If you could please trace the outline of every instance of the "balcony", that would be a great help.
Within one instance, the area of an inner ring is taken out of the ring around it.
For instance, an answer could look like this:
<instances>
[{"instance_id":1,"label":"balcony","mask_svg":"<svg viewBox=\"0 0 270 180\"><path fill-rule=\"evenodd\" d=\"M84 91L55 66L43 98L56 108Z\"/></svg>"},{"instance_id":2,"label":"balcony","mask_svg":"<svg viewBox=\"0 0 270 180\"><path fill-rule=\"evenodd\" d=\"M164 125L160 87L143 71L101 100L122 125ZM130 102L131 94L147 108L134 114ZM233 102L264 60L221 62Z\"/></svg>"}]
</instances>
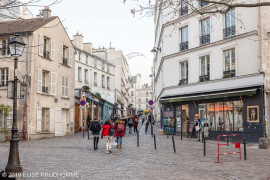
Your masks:
<instances>
[{"instance_id":1,"label":"balcony","mask_svg":"<svg viewBox=\"0 0 270 180\"><path fill-rule=\"evenodd\" d=\"M68 63L67 58L63 58L63 65L68 66Z\"/></svg>"},{"instance_id":2,"label":"balcony","mask_svg":"<svg viewBox=\"0 0 270 180\"><path fill-rule=\"evenodd\" d=\"M235 70L230 70L228 71L224 71L223 74L223 78L226 78L235 77Z\"/></svg>"},{"instance_id":3,"label":"balcony","mask_svg":"<svg viewBox=\"0 0 270 180\"><path fill-rule=\"evenodd\" d=\"M209 75L201 75L203 76L199 76L200 82L205 82L210 80Z\"/></svg>"},{"instance_id":4,"label":"balcony","mask_svg":"<svg viewBox=\"0 0 270 180\"><path fill-rule=\"evenodd\" d=\"M188 79L182 79L181 81L180 79L179 85L184 85L188 84Z\"/></svg>"},{"instance_id":5,"label":"balcony","mask_svg":"<svg viewBox=\"0 0 270 180\"><path fill-rule=\"evenodd\" d=\"M188 14L188 6L183 6L185 7L180 8L180 12L181 16Z\"/></svg>"},{"instance_id":6,"label":"balcony","mask_svg":"<svg viewBox=\"0 0 270 180\"><path fill-rule=\"evenodd\" d=\"M207 35L202 35L200 38L200 45L203 45L211 43L210 42L210 34L205 34Z\"/></svg>"},{"instance_id":7,"label":"balcony","mask_svg":"<svg viewBox=\"0 0 270 180\"><path fill-rule=\"evenodd\" d=\"M43 57L49 59L50 59L50 52L48 51L44 51L43 53Z\"/></svg>"},{"instance_id":8,"label":"balcony","mask_svg":"<svg viewBox=\"0 0 270 180\"><path fill-rule=\"evenodd\" d=\"M188 49L188 41L180 43L180 51L184 51Z\"/></svg>"},{"instance_id":9,"label":"balcony","mask_svg":"<svg viewBox=\"0 0 270 180\"><path fill-rule=\"evenodd\" d=\"M224 31L224 39L235 36L236 34L236 27L235 26L231 26L231 27L226 28L222 31Z\"/></svg>"},{"instance_id":10,"label":"balcony","mask_svg":"<svg viewBox=\"0 0 270 180\"><path fill-rule=\"evenodd\" d=\"M207 6L209 3L208 2L200 1L200 6L201 8Z\"/></svg>"},{"instance_id":11,"label":"balcony","mask_svg":"<svg viewBox=\"0 0 270 180\"><path fill-rule=\"evenodd\" d=\"M48 93L48 87L44 86L42 86L42 93Z\"/></svg>"}]
</instances>

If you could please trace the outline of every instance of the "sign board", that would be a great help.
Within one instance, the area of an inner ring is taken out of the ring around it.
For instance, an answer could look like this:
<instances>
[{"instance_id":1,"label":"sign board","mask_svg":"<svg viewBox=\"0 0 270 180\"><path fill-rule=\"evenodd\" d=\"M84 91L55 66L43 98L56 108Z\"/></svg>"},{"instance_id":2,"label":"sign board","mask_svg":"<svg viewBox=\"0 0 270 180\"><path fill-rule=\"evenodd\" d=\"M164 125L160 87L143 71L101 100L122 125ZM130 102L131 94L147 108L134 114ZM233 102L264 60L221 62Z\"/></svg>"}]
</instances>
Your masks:
<instances>
[{"instance_id":1,"label":"sign board","mask_svg":"<svg viewBox=\"0 0 270 180\"><path fill-rule=\"evenodd\" d=\"M79 106L79 108L85 108L85 106Z\"/></svg>"},{"instance_id":2,"label":"sign board","mask_svg":"<svg viewBox=\"0 0 270 180\"><path fill-rule=\"evenodd\" d=\"M7 98L8 97L10 99L14 99L14 81L8 81ZM21 88L20 90L21 86L20 82L17 81L17 99L20 99L21 95Z\"/></svg>"},{"instance_id":3,"label":"sign board","mask_svg":"<svg viewBox=\"0 0 270 180\"><path fill-rule=\"evenodd\" d=\"M85 106L86 104L87 103L83 100L81 100L80 103L81 106Z\"/></svg>"},{"instance_id":4,"label":"sign board","mask_svg":"<svg viewBox=\"0 0 270 180\"><path fill-rule=\"evenodd\" d=\"M86 97L89 98L91 97L90 93L86 93Z\"/></svg>"},{"instance_id":5,"label":"sign board","mask_svg":"<svg viewBox=\"0 0 270 180\"><path fill-rule=\"evenodd\" d=\"M17 77L17 79L21 82L23 82L23 76L21 72L17 69L15 69L15 77Z\"/></svg>"},{"instance_id":6,"label":"sign board","mask_svg":"<svg viewBox=\"0 0 270 180\"><path fill-rule=\"evenodd\" d=\"M150 100L148 101L149 105L153 105L154 104L153 100Z\"/></svg>"}]
</instances>

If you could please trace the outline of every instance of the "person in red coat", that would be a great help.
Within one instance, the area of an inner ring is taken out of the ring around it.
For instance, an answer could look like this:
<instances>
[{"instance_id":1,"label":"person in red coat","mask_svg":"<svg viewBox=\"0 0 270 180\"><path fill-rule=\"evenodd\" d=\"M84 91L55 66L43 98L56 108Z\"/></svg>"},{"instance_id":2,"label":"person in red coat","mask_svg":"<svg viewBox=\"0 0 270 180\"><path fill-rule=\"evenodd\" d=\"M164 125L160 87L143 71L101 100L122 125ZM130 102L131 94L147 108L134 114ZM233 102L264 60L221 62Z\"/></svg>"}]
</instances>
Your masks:
<instances>
[{"instance_id":1,"label":"person in red coat","mask_svg":"<svg viewBox=\"0 0 270 180\"><path fill-rule=\"evenodd\" d=\"M133 118L133 124L134 130L134 134L138 132L137 128L138 126L139 120L137 116L135 115Z\"/></svg>"},{"instance_id":2,"label":"person in red coat","mask_svg":"<svg viewBox=\"0 0 270 180\"><path fill-rule=\"evenodd\" d=\"M118 119L115 123L114 127L113 127L115 130L115 135L117 138L117 145L116 147L118 148L122 148L122 137L126 136L125 135L125 122L120 120L120 118L118 118Z\"/></svg>"},{"instance_id":3,"label":"person in red coat","mask_svg":"<svg viewBox=\"0 0 270 180\"><path fill-rule=\"evenodd\" d=\"M109 154L107 153L112 153L112 143L113 135L110 135L110 128L113 128L112 124L110 120L109 120L107 121L106 121L102 128L101 139L105 136L106 138L107 136L106 147L106 153Z\"/></svg>"}]
</instances>

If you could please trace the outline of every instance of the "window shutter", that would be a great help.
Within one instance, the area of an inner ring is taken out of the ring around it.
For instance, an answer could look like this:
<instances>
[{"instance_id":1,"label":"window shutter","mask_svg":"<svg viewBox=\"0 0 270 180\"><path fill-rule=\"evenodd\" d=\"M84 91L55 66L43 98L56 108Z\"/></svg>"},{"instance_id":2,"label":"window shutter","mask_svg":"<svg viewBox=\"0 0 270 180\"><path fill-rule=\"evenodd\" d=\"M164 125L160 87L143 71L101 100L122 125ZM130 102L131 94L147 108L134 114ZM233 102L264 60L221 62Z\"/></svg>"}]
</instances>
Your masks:
<instances>
[{"instance_id":1,"label":"window shutter","mask_svg":"<svg viewBox=\"0 0 270 180\"><path fill-rule=\"evenodd\" d=\"M43 56L44 46L44 36L45 35L41 34L39 36L39 55L42 56Z\"/></svg>"},{"instance_id":2,"label":"window shutter","mask_svg":"<svg viewBox=\"0 0 270 180\"><path fill-rule=\"evenodd\" d=\"M68 89L69 91L68 85L69 87L68 77L66 77L65 80L66 80L65 87L65 97L68 97Z\"/></svg>"},{"instance_id":3,"label":"window shutter","mask_svg":"<svg viewBox=\"0 0 270 180\"><path fill-rule=\"evenodd\" d=\"M70 123L73 123L74 121L74 109L70 109Z\"/></svg>"},{"instance_id":4,"label":"window shutter","mask_svg":"<svg viewBox=\"0 0 270 180\"><path fill-rule=\"evenodd\" d=\"M72 48L69 48L69 53L68 66L72 67L72 64L73 60L72 62L73 57L73 53Z\"/></svg>"},{"instance_id":5,"label":"window shutter","mask_svg":"<svg viewBox=\"0 0 270 180\"><path fill-rule=\"evenodd\" d=\"M63 63L63 43L60 42L60 48L59 53L60 51L59 60L59 61L62 65Z\"/></svg>"},{"instance_id":6,"label":"window shutter","mask_svg":"<svg viewBox=\"0 0 270 180\"><path fill-rule=\"evenodd\" d=\"M42 108L38 107L37 110L37 130L35 131L40 132L41 132L41 128L42 114Z\"/></svg>"},{"instance_id":7,"label":"window shutter","mask_svg":"<svg viewBox=\"0 0 270 180\"><path fill-rule=\"evenodd\" d=\"M50 132L53 133L54 131L54 109L52 108L50 108Z\"/></svg>"},{"instance_id":8,"label":"window shutter","mask_svg":"<svg viewBox=\"0 0 270 180\"><path fill-rule=\"evenodd\" d=\"M42 93L42 69L38 68L38 72L37 83L37 93Z\"/></svg>"},{"instance_id":9,"label":"window shutter","mask_svg":"<svg viewBox=\"0 0 270 180\"><path fill-rule=\"evenodd\" d=\"M51 84L50 89L51 87L50 91L50 94L56 96L56 92L57 80L57 73L55 72L51 72L51 82L50 86Z\"/></svg>"},{"instance_id":10,"label":"window shutter","mask_svg":"<svg viewBox=\"0 0 270 180\"><path fill-rule=\"evenodd\" d=\"M62 91L61 96L64 97L65 95L65 78L66 77L62 76Z\"/></svg>"},{"instance_id":11,"label":"window shutter","mask_svg":"<svg viewBox=\"0 0 270 180\"><path fill-rule=\"evenodd\" d=\"M51 39L51 45L50 58L51 60L55 60L55 40L53 39Z\"/></svg>"}]
</instances>

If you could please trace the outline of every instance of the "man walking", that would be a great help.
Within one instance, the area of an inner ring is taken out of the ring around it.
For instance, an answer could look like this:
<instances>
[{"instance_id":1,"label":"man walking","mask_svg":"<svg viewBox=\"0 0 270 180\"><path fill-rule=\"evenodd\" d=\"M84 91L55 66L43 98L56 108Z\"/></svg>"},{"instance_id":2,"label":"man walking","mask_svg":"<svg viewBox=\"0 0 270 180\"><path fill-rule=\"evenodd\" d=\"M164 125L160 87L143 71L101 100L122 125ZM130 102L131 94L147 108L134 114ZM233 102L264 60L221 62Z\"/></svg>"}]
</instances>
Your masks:
<instances>
[{"instance_id":1,"label":"man walking","mask_svg":"<svg viewBox=\"0 0 270 180\"><path fill-rule=\"evenodd\" d=\"M147 121L145 127L145 134L147 134L147 132L149 124L152 125L152 116L150 112L147 117Z\"/></svg>"}]
</instances>

